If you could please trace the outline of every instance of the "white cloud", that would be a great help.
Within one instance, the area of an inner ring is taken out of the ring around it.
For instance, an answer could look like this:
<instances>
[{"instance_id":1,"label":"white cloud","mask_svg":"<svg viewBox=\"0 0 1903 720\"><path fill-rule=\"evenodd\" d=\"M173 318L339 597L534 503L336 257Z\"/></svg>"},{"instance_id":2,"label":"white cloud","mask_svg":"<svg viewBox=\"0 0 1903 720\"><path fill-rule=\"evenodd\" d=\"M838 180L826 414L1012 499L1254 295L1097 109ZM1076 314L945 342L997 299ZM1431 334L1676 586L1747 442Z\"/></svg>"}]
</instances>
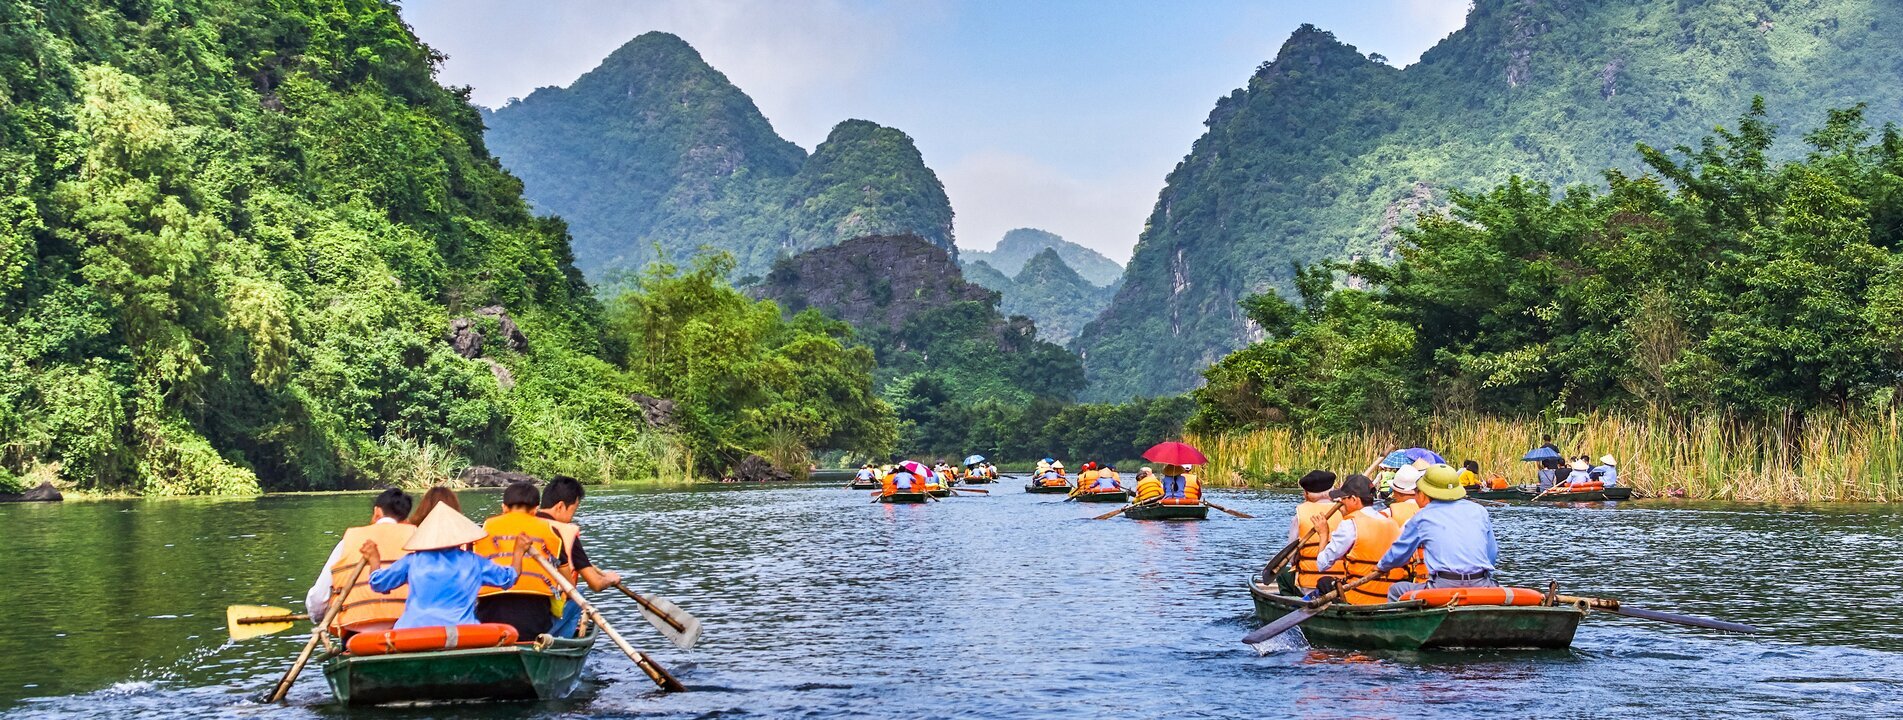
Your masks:
<instances>
[{"instance_id":1,"label":"white cloud","mask_svg":"<svg viewBox=\"0 0 1903 720\"><path fill-rule=\"evenodd\" d=\"M1139 172L1115 177L1078 178L1026 156L997 151L983 151L963 157L939 172L957 215L958 246L982 251L992 248L1005 232L1018 227L1037 227L1098 251L1119 262L1127 260L1161 185L1162 178Z\"/></svg>"},{"instance_id":2,"label":"white cloud","mask_svg":"<svg viewBox=\"0 0 1903 720\"><path fill-rule=\"evenodd\" d=\"M1401 0L1402 13L1423 32L1410 33L1412 44L1404 50L1405 56L1397 56L1392 59L1399 67L1415 63L1423 53L1448 35L1464 26L1472 4L1471 0Z\"/></svg>"}]
</instances>

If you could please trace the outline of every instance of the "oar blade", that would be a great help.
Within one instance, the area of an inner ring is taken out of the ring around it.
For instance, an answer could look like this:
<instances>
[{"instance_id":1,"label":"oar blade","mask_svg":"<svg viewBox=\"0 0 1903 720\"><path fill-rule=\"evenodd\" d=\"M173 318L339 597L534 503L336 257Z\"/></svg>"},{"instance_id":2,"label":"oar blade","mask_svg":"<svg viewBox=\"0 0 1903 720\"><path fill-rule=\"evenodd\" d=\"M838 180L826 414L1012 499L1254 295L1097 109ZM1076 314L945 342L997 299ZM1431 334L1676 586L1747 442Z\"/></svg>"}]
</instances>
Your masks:
<instances>
[{"instance_id":1,"label":"oar blade","mask_svg":"<svg viewBox=\"0 0 1903 720\"><path fill-rule=\"evenodd\" d=\"M280 607L245 605L234 605L227 608L227 629L231 640L238 641L277 633L294 627L299 616L294 615L290 609ZM270 620L279 617L284 618L278 622Z\"/></svg>"},{"instance_id":2,"label":"oar blade","mask_svg":"<svg viewBox=\"0 0 1903 720\"><path fill-rule=\"evenodd\" d=\"M1252 646L1261 654L1268 652L1267 641L1272 639L1300 625L1313 617L1319 612L1320 608L1305 607L1296 610L1244 636L1241 642Z\"/></svg>"},{"instance_id":3,"label":"oar blade","mask_svg":"<svg viewBox=\"0 0 1903 720\"><path fill-rule=\"evenodd\" d=\"M1719 620L1687 616L1620 605L1615 608L1594 608L1620 615L1690 626L1744 634L1760 634L1762 630L1753 626Z\"/></svg>"},{"instance_id":4,"label":"oar blade","mask_svg":"<svg viewBox=\"0 0 1903 720\"><path fill-rule=\"evenodd\" d=\"M699 620L670 601L655 595L643 595L646 604L640 604L641 615L664 636L677 647L683 650L691 649L697 645L701 632L701 624ZM675 623L680 624L680 629L676 629Z\"/></svg>"}]
</instances>

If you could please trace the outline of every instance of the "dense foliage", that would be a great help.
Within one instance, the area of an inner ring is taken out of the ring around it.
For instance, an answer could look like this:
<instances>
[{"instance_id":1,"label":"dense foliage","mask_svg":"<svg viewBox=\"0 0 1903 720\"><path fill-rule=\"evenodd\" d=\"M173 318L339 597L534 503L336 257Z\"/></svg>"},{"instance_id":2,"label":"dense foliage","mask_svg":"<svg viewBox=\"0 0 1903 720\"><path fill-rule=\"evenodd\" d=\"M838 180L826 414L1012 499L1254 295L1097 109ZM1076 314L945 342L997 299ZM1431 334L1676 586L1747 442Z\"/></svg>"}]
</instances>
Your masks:
<instances>
[{"instance_id":1,"label":"dense foliage","mask_svg":"<svg viewBox=\"0 0 1903 720\"><path fill-rule=\"evenodd\" d=\"M754 430L762 422L795 444L882 438L878 412L844 423L786 410L785 403L852 403L873 407L865 353L842 350L843 329L813 318L719 329L744 382L769 405L752 415L707 392L724 379L689 363L685 378L652 373L653 356L603 347L601 309L572 263L564 223L531 215L517 183L484 150L480 118L463 91L439 86L434 75L441 57L415 40L390 3L373 0L130 0L0 4L0 386L0 482L53 480L67 488L171 494L352 487L376 481L430 482L473 462L602 480L682 474L683 442L710 458L773 445ZM650 426L635 393L692 392L688 416L722 426L718 436L690 426L685 438Z\"/></svg>"},{"instance_id":2,"label":"dense foliage","mask_svg":"<svg viewBox=\"0 0 1903 720\"><path fill-rule=\"evenodd\" d=\"M1017 275L1026 263L1047 249L1054 249L1067 265L1094 285L1110 286L1122 276L1123 267L1097 251L1069 241L1054 233L1032 228L1019 228L1007 232L992 251L960 250L960 262L968 267L971 263L983 262L1007 275Z\"/></svg>"},{"instance_id":3,"label":"dense foliage","mask_svg":"<svg viewBox=\"0 0 1903 720\"><path fill-rule=\"evenodd\" d=\"M1404 70L1386 66L1312 27L1302 28L1240 89L1217 102L1206 122L1208 129L1168 178L1128 267L1126 284L1109 310L1072 345L1085 354L1092 385L1087 398L1185 391L1199 382L1198 371L1261 332L1237 303L1248 295L1274 290L1293 298L1292 263L1391 257L1400 229L1422 209L1445 207L1453 189L1491 187L1514 175L1559 186L1598 182L1604 168L1638 172L1644 159L1632 148L1647 138L1696 136L1735 114L1757 94L1768 99L1773 124L1811 128L1824 122L1824 108L1868 101L1877 119L1900 119L1903 4L1873 0L1604 0L1568 3L1476 0L1466 24Z\"/></svg>"},{"instance_id":4,"label":"dense foliage","mask_svg":"<svg viewBox=\"0 0 1903 720\"><path fill-rule=\"evenodd\" d=\"M905 133L861 120L842 121L811 155L779 136L749 98L678 36L652 31L631 40L567 88L545 87L488 115L488 141L509 169L524 179L527 195L537 208L564 216L572 228L578 266L597 278L615 270L638 270L654 260L689 258L708 248L733 254L741 273L763 273L775 258L869 234L915 233L942 248L952 247L952 211L941 184Z\"/></svg>"},{"instance_id":5,"label":"dense foliage","mask_svg":"<svg viewBox=\"0 0 1903 720\"><path fill-rule=\"evenodd\" d=\"M1431 415L1516 415L1542 409L1551 416L1621 408L1654 417L1723 416L1794 418L1816 409L1838 412L1891 407L1903 372L1903 166L1903 135L1893 126L1872 130L1861 107L1831 112L1823 125L1806 136L1800 161L1775 161L1773 128L1761 102L1732 129L1672 153L1641 145L1648 175L1608 171L1606 190L1581 185L1555 195L1546 185L1515 178L1483 194L1452 193L1452 212L1426 216L1405 235L1393 264L1364 261L1343 267L1372 287L1334 290L1335 276L1326 266L1298 270L1299 305L1270 294L1252 299L1247 310L1268 337L1208 369L1195 424L1211 430L1282 424L1327 432L1414 429Z\"/></svg>"},{"instance_id":6,"label":"dense foliage","mask_svg":"<svg viewBox=\"0 0 1903 720\"><path fill-rule=\"evenodd\" d=\"M688 272L663 262L651 266L609 306L609 337L624 366L645 384L678 403L680 411L675 420L694 451L696 464L707 473L731 468L748 454L762 452L782 468L803 465L813 449L846 449L874 453L889 451L895 441L893 412L872 389L872 350L853 344L850 326L809 309L784 319L777 303L749 299L724 281L733 261L724 254L703 257Z\"/></svg>"}]
</instances>

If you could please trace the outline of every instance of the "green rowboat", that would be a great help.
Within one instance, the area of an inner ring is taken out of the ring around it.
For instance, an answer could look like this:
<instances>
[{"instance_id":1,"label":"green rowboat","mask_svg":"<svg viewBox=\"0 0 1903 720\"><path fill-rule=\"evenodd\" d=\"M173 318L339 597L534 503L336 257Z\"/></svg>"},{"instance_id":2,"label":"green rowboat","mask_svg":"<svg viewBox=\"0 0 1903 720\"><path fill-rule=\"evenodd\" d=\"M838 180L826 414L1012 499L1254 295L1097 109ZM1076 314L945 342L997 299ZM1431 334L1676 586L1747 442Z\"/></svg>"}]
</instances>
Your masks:
<instances>
[{"instance_id":1,"label":"green rowboat","mask_svg":"<svg viewBox=\"0 0 1903 720\"><path fill-rule=\"evenodd\" d=\"M898 492L896 493L879 497L879 502L885 503L902 504L916 504L928 502L926 493L922 492Z\"/></svg>"},{"instance_id":2,"label":"green rowboat","mask_svg":"<svg viewBox=\"0 0 1903 720\"><path fill-rule=\"evenodd\" d=\"M1530 498L1542 502L1593 502L1630 500L1633 492L1632 488L1626 487L1614 487L1605 489L1576 492L1555 491Z\"/></svg>"},{"instance_id":3,"label":"green rowboat","mask_svg":"<svg viewBox=\"0 0 1903 720\"><path fill-rule=\"evenodd\" d=\"M1130 507L1123 512L1125 518L1136 520L1202 520L1207 518L1209 507L1205 505L1168 505L1154 504Z\"/></svg>"},{"instance_id":4,"label":"green rowboat","mask_svg":"<svg viewBox=\"0 0 1903 720\"><path fill-rule=\"evenodd\" d=\"M879 481L874 480L868 481L862 481L854 479L848 487L855 490L868 490L879 489L881 485Z\"/></svg>"},{"instance_id":5,"label":"green rowboat","mask_svg":"<svg viewBox=\"0 0 1903 720\"><path fill-rule=\"evenodd\" d=\"M1469 490L1467 496L1471 498L1490 500L1526 500L1531 498L1532 494L1518 488L1511 487L1500 490Z\"/></svg>"},{"instance_id":6,"label":"green rowboat","mask_svg":"<svg viewBox=\"0 0 1903 720\"><path fill-rule=\"evenodd\" d=\"M563 699L576 689L586 658L597 640L595 630L581 637L549 640L542 644L521 644L499 647L361 656L340 653L324 660L323 673L337 701L347 705L370 705L401 702L486 700L491 701L530 701Z\"/></svg>"},{"instance_id":7,"label":"green rowboat","mask_svg":"<svg viewBox=\"0 0 1903 720\"><path fill-rule=\"evenodd\" d=\"M1300 626L1311 645L1356 649L1405 650L1465 648L1530 649L1568 649L1586 610L1571 605L1539 606L1474 605L1427 608L1418 601L1372 605L1332 604ZM1269 623L1305 605L1293 588L1291 579L1285 571L1274 588L1261 583L1259 574L1249 586L1258 618Z\"/></svg>"},{"instance_id":8,"label":"green rowboat","mask_svg":"<svg viewBox=\"0 0 1903 720\"><path fill-rule=\"evenodd\" d=\"M1130 496L1126 491L1117 490L1106 492L1082 492L1074 496L1075 501L1089 503L1126 503Z\"/></svg>"},{"instance_id":9,"label":"green rowboat","mask_svg":"<svg viewBox=\"0 0 1903 720\"><path fill-rule=\"evenodd\" d=\"M1040 494L1068 494L1073 489L1067 485L1044 486L1033 483L1025 485L1025 490L1027 493Z\"/></svg>"},{"instance_id":10,"label":"green rowboat","mask_svg":"<svg viewBox=\"0 0 1903 720\"><path fill-rule=\"evenodd\" d=\"M926 490L931 496L940 498L947 497L953 494L953 491L948 487L939 487Z\"/></svg>"}]
</instances>

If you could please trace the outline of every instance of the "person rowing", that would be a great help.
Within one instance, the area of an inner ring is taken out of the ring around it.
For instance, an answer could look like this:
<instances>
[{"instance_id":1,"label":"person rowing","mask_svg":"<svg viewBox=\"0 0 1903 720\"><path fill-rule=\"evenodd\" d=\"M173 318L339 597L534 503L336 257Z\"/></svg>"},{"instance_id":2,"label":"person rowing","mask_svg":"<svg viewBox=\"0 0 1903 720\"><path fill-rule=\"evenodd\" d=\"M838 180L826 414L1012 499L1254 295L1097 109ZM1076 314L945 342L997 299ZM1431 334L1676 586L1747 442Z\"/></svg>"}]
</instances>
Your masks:
<instances>
[{"instance_id":1,"label":"person rowing","mask_svg":"<svg viewBox=\"0 0 1903 720\"><path fill-rule=\"evenodd\" d=\"M538 517L548 522L563 542L563 553L569 560L569 565L561 569L571 584L578 579L586 583L593 592L600 592L621 583L621 577L617 572L600 570L590 560L583 544L580 527L574 520L585 493L583 486L573 477L558 475L551 479L542 492ZM584 613L579 604L570 602L564 604L563 612L549 633L553 637L572 637L578 634L579 623Z\"/></svg>"},{"instance_id":2,"label":"person rowing","mask_svg":"<svg viewBox=\"0 0 1903 720\"><path fill-rule=\"evenodd\" d=\"M1332 592L1342 581L1339 576L1326 575L1339 563L1343 565L1345 578L1359 578L1370 574L1401 533L1401 525L1374 508L1375 494L1373 481L1357 473L1346 479L1339 488L1330 493L1330 497L1341 504L1346 521L1338 523L1316 561L1319 573L1323 573L1314 592L1319 595ZM1380 604L1388 601L1388 590L1392 584L1409 580L1412 576L1406 567L1397 567L1380 573L1372 580L1352 585L1342 596L1351 604ZM1397 490L1406 476L1397 474L1394 485Z\"/></svg>"},{"instance_id":3,"label":"person rowing","mask_svg":"<svg viewBox=\"0 0 1903 720\"><path fill-rule=\"evenodd\" d=\"M1340 571L1322 572L1317 564L1322 549L1342 519L1331 493L1336 483L1337 475L1331 471L1316 469L1305 474L1298 482L1304 493L1303 502L1297 506L1289 531L1289 540L1296 543L1294 580L1297 587L1305 591L1315 589L1322 577L1342 578ZM1366 479L1365 475L1350 475Z\"/></svg>"},{"instance_id":4,"label":"person rowing","mask_svg":"<svg viewBox=\"0 0 1903 720\"><path fill-rule=\"evenodd\" d=\"M1397 599L1408 591L1419 589L1489 587L1499 586L1493 577L1498 551L1488 512L1478 504L1465 500L1466 491L1460 484L1458 471L1446 464L1435 464L1428 468L1419 483L1419 491L1428 503L1412 516L1374 568L1384 572L1404 567L1420 552L1426 575L1425 581L1394 582L1388 589L1389 600Z\"/></svg>"},{"instance_id":5,"label":"person rowing","mask_svg":"<svg viewBox=\"0 0 1903 720\"><path fill-rule=\"evenodd\" d=\"M478 623L477 610L478 593L484 588L509 588L517 582L531 541L525 537L515 537L509 565L502 565L465 547L490 537L485 531L447 502L435 506L403 547L406 553L392 564L370 573L369 586L376 592L388 593L406 585L409 589L400 615L394 623L393 630L420 627L472 625ZM378 567L383 561L378 544L374 540L366 542L358 549L365 567Z\"/></svg>"},{"instance_id":6,"label":"person rowing","mask_svg":"<svg viewBox=\"0 0 1903 720\"><path fill-rule=\"evenodd\" d=\"M332 550L321 573L306 595L306 610L314 622L323 618L333 597L341 606L327 631L340 638L396 622L402 612L407 593L399 588L376 591L367 578L373 573L363 573L352 587L344 587L356 566L354 553L367 544L378 547L378 562L362 566L373 572L402 558L406 552L404 548L418 528L403 521L411 512L412 498L402 490L392 487L381 492L373 501L368 524L347 529Z\"/></svg>"}]
</instances>

